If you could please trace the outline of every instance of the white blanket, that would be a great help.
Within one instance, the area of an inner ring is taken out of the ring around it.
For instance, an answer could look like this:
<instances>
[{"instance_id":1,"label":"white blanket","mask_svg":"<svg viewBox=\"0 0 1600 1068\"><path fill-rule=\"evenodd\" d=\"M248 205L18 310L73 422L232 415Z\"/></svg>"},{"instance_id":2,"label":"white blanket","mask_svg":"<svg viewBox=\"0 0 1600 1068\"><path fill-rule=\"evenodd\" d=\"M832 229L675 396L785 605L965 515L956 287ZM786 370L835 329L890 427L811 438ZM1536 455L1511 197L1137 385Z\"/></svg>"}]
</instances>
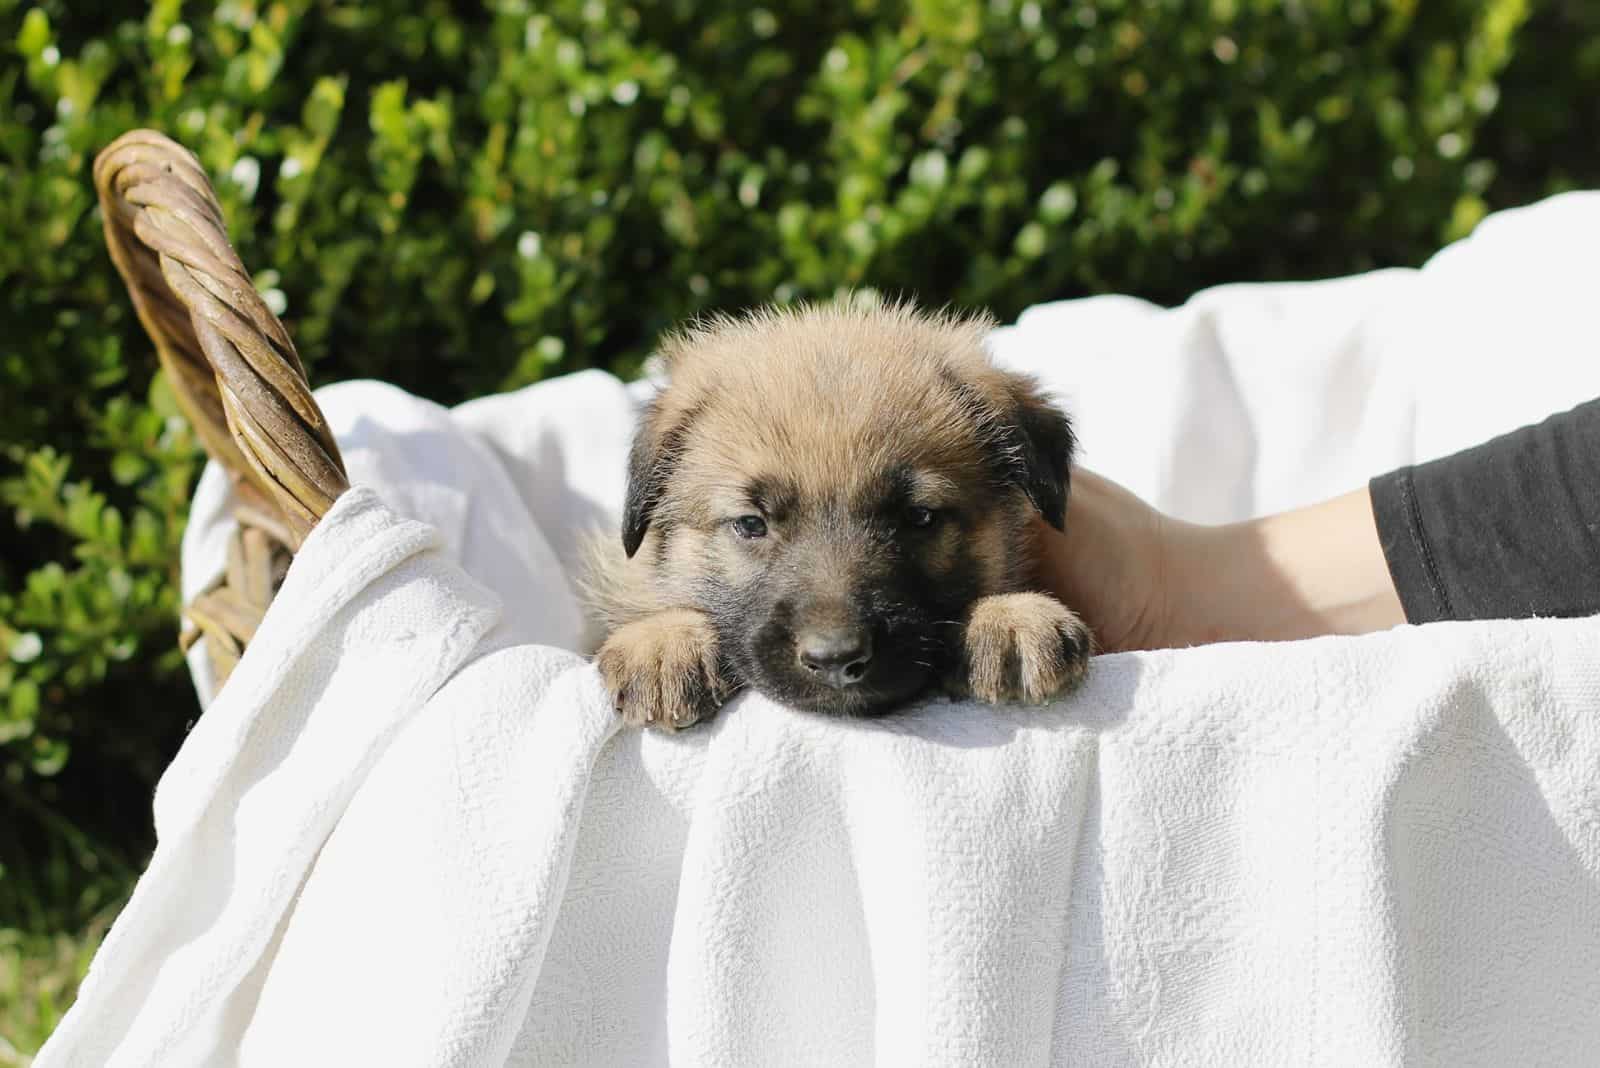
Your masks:
<instances>
[{"instance_id":1,"label":"white blanket","mask_svg":"<svg viewBox=\"0 0 1600 1068\"><path fill-rule=\"evenodd\" d=\"M636 391L589 372L448 412L381 385L349 384L321 391L357 483L308 540L248 654L187 739L155 798L159 849L39 1065L951 1064L1586 1064L1600 1052L1600 621L1440 624L1368 637L1099 657L1084 692L1043 711L934 702L880 722L830 722L742 696L709 725L678 736L619 731L592 669L571 651L585 640L567 581L583 526L616 524ZM1318 284L1224 287L1171 311L1116 297L1038 307L994 338L1001 360L1041 374L1072 403L1089 464L1186 518L1224 520L1321 498L1402 462L1439 455L1600 393L1594 289L1600 269L1600 194L1582 194L1494 218L1425 267ZM184 562L191 591L216 572L227 501L213 471L201 485Z\"/></svg>"}]
</instances>

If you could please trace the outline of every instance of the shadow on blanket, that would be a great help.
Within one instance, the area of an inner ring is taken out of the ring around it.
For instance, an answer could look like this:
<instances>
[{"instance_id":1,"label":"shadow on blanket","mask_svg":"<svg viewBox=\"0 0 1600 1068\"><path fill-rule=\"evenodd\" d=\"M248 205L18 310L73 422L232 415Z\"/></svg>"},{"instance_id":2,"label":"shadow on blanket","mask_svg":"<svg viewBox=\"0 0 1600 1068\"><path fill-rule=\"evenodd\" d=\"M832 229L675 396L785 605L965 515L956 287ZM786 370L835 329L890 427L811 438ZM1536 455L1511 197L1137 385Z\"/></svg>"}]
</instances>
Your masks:
<instances>
[{"instance_id":1,"label":"shadow on blanket","mask_svg":"<svg viewBox=\"0 0 1600 1068\"><path fill-rule=\"evenodd\" d=\"M1432 1034L1407 1034L1407 1060L1430 1057L1478 1063L1524 1063L1533 1051L1551 1048L1550 1006L1569 1002L1577 1014L1586 998L1568 983L1574 960L1600 961L1600 926L1550 922L1549 917L1600 916L1600 889L1551 805L1576 805L1565 823L1583 822L1582 798L1564 797L1536 778L1532 769L1548 762L1520 749L1495 715L1490 695L1468 678L1450 691L1393 784L1388 811L1387 869L1393 920L1395 985ZM1563 745L1558 736L1542 740L1553 747Z\"/></svg>"}]
</instances>

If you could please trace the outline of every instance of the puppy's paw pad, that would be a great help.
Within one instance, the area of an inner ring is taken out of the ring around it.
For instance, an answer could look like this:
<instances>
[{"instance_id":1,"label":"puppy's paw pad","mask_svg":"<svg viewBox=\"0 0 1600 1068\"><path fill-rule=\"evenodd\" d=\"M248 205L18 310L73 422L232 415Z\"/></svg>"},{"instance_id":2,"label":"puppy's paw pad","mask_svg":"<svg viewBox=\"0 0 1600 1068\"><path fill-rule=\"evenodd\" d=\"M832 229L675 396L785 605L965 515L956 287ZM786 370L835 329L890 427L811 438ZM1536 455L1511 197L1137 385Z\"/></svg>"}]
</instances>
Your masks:
<instances>
[{"instance_id":1,"label":"puppy's paw pad","mask_svg":"<svg viewBox=\"0 0 1600 1068\"><path fill-rule=\"evenodd\" d=\"M727 697L727 688L719 671L716 637L709 620L701 613L690 610L671 610L630 623L613 632L600 649L595 659L603 680L625 725L650 726L670 731L685 728L713 714Z\"/></svg>"},{"instance_id":2,"label":"puppy's paw pad","mask_svg":"<svg viewBox=\"0 0 1600 1068\"><path fill-rule=\"evenodd\" d=\"M967 689L976 697L989 703L1010 702L1043 703L1074 688L1084 677L1092 650L1092 634L1079 617L1055 598L1038 592L989 596L975 603L965 629L965 661Z\"/></svg>"}]
</instances>

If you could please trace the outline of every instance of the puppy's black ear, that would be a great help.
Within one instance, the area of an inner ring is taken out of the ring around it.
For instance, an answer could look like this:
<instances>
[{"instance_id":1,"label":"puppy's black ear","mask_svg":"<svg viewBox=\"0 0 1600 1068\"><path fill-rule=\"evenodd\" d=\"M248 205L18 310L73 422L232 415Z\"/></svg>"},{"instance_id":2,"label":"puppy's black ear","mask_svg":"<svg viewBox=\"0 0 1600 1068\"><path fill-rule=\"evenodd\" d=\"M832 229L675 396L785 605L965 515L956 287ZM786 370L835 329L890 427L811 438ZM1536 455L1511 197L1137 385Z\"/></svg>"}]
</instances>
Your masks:
<instances>
[{"instance_id":1,"label":"puppy's black ear","mask_svg":"<svg viewBox=\"0 0 1600 1068\"><path fill-rule=\"evenodd\" d=\"M690 426L698 409L692 410L673 425L667 425L667 417L657 402L651 401L645 408L629 453L628 476L622 530L624 550L630 559L637 552L658 506L665 495L667 486L675 468Z\"/></svg>"},{"instance_id":2,"label":"puppy's black ear","mask_svg":"<svg viewBox=\"0 0 1600 1068\"><path fill-rule=\"evenodd\" d=\"M664 451L659 425L662 419L658 404L653 401L645 406L629 452L627 485L622 528L623 546L628 557L632 558L640 547L655 509L661 498L675 458Z\"/></svg>"},{"instance_id":3,"label":"puppy's black ear","mask_svg":"<svg viewBox=\"0 0 1600 1068\"><path fill-rule=\"evenodd\" d=\"M1064 529L1070 481L1070 469L1076 444L1069 418L1040 389L1031 378L1008 374L1009 410L1004 417L1003 439L1010 477L1021 487L1045 520L1058 530Z\"/></svg>"}]
</instances>

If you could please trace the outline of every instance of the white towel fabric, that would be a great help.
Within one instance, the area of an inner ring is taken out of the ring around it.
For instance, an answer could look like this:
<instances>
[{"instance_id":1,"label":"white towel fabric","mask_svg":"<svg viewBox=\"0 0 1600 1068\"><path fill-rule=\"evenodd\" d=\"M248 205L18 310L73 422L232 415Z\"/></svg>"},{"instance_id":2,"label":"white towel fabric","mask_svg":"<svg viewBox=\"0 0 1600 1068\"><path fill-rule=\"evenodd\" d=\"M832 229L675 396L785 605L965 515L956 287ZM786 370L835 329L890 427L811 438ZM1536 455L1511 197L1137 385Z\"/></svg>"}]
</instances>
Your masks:
<instances>
[{"instance_id":1,"label":"white towel fabric","mask_svg":"<svg viewBox=\"0 0 1600 1068\"><path fill-rule=\"evenodd\" d=\"M583 641L568 582L581 527L616 524L636 393L591 372L448 412L387 387L355 383L321 391L357 484L309 538L247 656L186 741L155 798L159 849L39 1065L64 1065L1051 1064L1593 1064L1600 1046L1600 620L1436 625L1369 637L1099 657L1084 692L1042 711L935 702L878 722L831 722L742 696L711 724L679 736L619 732L592 669L569 649ZM1116 297L1038 307L994 338L1000 360L1039 373L1072 402L1090 464L1180 516L1219 521L1326 497L1393 465L1445 453L1600 393L1593 289L1600 268L1600 195L1586 193L1497 217L1423 268L1316 284L1224 287L1171 311ZM190 591L216 573L226 485L211 471L200 488L184 562Z\"/></svg>"}]
</instances>

